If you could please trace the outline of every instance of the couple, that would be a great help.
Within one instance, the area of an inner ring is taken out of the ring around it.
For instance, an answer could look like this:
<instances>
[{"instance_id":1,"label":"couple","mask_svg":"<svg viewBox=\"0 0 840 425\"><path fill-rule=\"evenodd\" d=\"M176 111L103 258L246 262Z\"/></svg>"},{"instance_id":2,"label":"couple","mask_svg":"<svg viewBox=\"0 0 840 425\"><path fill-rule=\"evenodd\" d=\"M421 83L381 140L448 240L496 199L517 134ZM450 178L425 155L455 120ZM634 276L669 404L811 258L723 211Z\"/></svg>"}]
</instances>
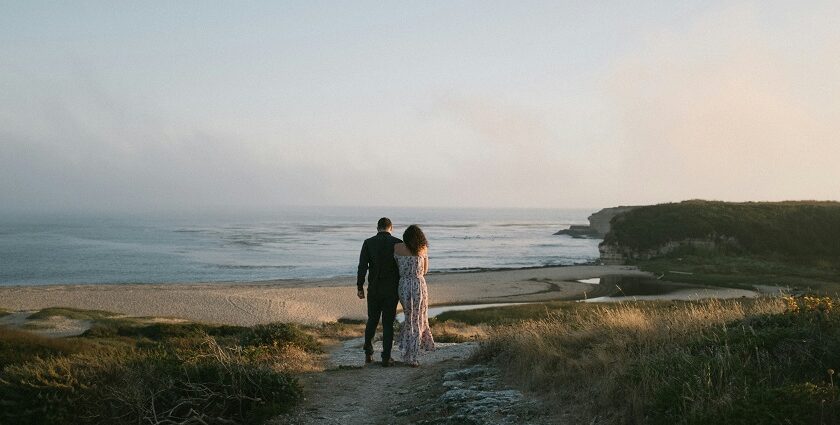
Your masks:
<instances>
[{"instance_id":1,"label":"couple","mask_svg":"<svg viewBox=\"0 0 840 425\"><path fill-rule=\"evenodd\" d=\"M368 318L365 331L364 351L366 363L372 363L373 349L372 341L381 316L383 328L382 366L392 366L391 353L393 342L393 328L398 300L402 305L405 318L398 336L398 344L404 362L414 367L419 366L418 355L420 350L433 351L435 346L428 322L428 294L424 276L428 271L428 243L421 229L416 225L409 226L405 231L401 240L391 235L392 224L390 219L383 217L377 223L377 235L364 241L361 251L357 276L358 298L365 299L364 282L367 274L368 286L367 296Z\"/></svg>"}]
</instances>

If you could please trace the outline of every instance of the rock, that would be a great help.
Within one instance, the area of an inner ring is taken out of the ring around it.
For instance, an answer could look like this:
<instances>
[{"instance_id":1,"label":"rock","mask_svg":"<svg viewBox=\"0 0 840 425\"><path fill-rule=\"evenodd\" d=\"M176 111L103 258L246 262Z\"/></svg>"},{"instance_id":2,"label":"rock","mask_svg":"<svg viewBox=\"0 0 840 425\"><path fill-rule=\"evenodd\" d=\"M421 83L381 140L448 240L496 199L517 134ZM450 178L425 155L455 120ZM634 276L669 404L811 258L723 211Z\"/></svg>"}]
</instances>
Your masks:
<instances>
[{"instance_id":1,"label":"rock","mask_svg":"<svg viewBox=\"0 0 840 425\"><path fill-rule=\"evenodd\" d=\"M477 397L476 394L479 391L456 388L447 391L442 395L440 397L440 401L447 403L451 403L468 400L471 400Z\"/></svg>"},{"instance_id":2,"label":"rock","mask_svg":"<svg viewBox=\"0 0 840 425\"><path fill-rule=\"evenodd\" d=\"M597 230L585 225L571 225L570 228L561 230L553 234L556 235L568 235L574 238L596 238L600 236Z\"/></svg>"},{"instance_id":3,"label":"rock","mask_svg":"<svg viewBox=\"0 0 840 425\"><path fill-rule=\"evenodd\" d=\"M448 372L444 376L444 381L462 380L469 379L478 376L483 375L487 373L489 369L487 366L480 365L476 365L469 368Z\"/></svg>"},{"instance_id":4,"label":"rock","mask_svg":"<svg viewBox=\"0 0 840 425\"><path fill-rule=\"evenodd\" d=\"M610 230L610 224L612 219L619 215L640 207L638 206L618 206L620 207L604 208L594 213L588 217L589 225L572 225L567 229L563 229L553 234L555 235L568 235L577 238L603 238Z\"/></svg>"},{"instance_id":5,"label":"rock","mask_svg":"<svg viewBox=\"0 0 840 425\"><path fill-rule=\"evenodd\" d=\"M447 390L437 398L440 403L446 406L446 411L452 413L441 423L452 424L495 424L512 425L530 422L526 419L533 416L533 410L538 409L538 402L526 400L523 394L519 390L501 388L500 371L494 367L482 365L476 365L468 368L448 372L444 376L443 386Z\"/></svg>"},{"instance_id":6,"label":"rock","mask_svg":"<svg viewBox=\"0 0 840 425\"><path fill-rule=\"evenodd\" d=\"M588 217L590 223L590 227L596 231L601 238L610 231L610 223L613 218L619 215L640 207L641 206L620 206L618 207L606 208L602 209Z\"/></svg>"},{"instance_id":7,"label":"rock","mask_svg":"<svg viewBox=\"0 0 840 425\"><path fill-rule=\"evenodd\" d=\"M404 409L395 413L395 416L400 417L408 415L417 410L415 409Z\"/></svg>"}]
</instances>

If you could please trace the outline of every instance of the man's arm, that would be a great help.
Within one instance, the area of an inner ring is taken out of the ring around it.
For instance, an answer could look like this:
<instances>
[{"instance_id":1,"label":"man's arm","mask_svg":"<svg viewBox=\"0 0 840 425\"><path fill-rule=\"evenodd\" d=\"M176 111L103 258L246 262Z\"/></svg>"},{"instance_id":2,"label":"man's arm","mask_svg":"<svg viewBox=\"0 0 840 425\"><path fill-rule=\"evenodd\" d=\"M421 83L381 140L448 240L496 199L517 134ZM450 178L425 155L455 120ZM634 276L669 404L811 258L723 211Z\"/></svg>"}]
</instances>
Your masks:
<instances>
[{"instance_id":1,"label":"man's arm","mask_svg":"<svg viewBox=\"0 0 840 425\"><path fill-rule=\"evenodd\" d=\"M365 242L362 247L359 260L357 276L357 284L358 290L360 294L360 298L364 298L363 297L364 284L369 265L369 258L367 246L367 242Z\"/></svg>"}]
</instances>

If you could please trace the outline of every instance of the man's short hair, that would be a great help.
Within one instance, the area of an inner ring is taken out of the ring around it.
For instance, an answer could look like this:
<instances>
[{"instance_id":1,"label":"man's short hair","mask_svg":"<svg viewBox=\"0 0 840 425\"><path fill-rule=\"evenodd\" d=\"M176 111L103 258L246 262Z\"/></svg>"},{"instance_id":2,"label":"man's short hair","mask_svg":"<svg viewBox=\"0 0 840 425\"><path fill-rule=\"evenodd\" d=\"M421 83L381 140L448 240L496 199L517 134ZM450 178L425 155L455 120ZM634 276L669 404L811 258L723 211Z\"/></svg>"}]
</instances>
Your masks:
<instances>
[{"instance_id":1,"label":"man's short hair","mask_svg":"<svg viewBox=\"0 0 840 425\"><path fill-rule=\"evenodd\" d=\"M383 217L378 220L377 226L377 230L387 230L392 227L392 223L390 219L386 217Z\"/></svg>"}]
</instances>

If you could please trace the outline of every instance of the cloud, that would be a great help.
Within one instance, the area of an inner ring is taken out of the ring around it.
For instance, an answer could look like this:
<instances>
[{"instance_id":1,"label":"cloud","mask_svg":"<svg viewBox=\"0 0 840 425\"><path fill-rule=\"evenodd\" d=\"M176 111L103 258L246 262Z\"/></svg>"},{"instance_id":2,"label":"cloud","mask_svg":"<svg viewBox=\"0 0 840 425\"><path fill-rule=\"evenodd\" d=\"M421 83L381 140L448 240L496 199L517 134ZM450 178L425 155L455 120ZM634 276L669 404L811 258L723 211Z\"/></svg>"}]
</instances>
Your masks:
<instances>
[{"instance_id":1,"label":"cloud","mask_svg":"<svg viewBox=\"0 0 840 425\"><path fill-rule=\"evenodd\" d=\"M91 83L76 87L33 79L19 78L15 96L6 97L0 109L0 189L4 209L20 210L135 210L180 209L194 207L271 206L314 200L319 192L307 151L268 144L261 141L205 130L203 126L182 122L110 93L100 86Z\"/></svg>"},{"instance_id":2,"label":"cloud","mask_svg":"<svg viewBox=\"0 0 840 425\"><path fill-rule=\"evenodd\" d=\"M581 52L524 48L521 55L487 57L470 67L471 43L426 50L428 66L399 61L388 67L359 59L358 51L379 58L382 53L362 42L335 66L320 68L298 56L265 64L264 73L255 73L250 61L221 60L214 68L176 48L183 60L174 69L167 63L140 63L144 48L155 54L160 46L140 38L136 54L77 40L78 48L59 54L52 44L21 44L6 54L0 87L0 209L44 210L266 208L288 205L505 206L590 207L703 198L735 200L840 198L840 142L840 26L840 14L831 2L785 7L760 3L730 6L689 17L665 7L650 16L641 6L600 37L588 37L591 23L564 31L539 33L548 44L571 34L593 43ZM314 58L331 57L328 50L310 49ZM394 40L394 47L411 52L414 45ZM535 34L528 30L517 39L527 43ZM512 31L523 23L509 17Z\"/></svg>"}]
</instances>

